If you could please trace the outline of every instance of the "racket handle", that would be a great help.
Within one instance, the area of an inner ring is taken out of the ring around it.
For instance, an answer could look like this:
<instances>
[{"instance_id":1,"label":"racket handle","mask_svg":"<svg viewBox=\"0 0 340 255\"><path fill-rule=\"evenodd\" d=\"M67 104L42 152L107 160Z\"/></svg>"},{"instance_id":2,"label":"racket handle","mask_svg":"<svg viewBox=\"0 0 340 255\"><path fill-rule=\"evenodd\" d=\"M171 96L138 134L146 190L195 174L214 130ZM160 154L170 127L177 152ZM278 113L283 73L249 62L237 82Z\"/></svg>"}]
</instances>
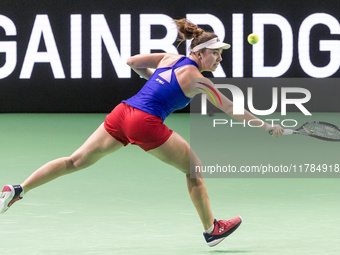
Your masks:
<instances>
[{"instance_id":1,"label":"racket handle","mask_svg":"<svg viewBox=\"0 0 340 255\"><path fill-rule=\"evenodd\" d=\"M294 132L294 130L290 129L285 129L283 135L292 135Z\"/></svg>"},{"instance_id":2,"label":"racket handle","mask_svg":"<svg viewBox=\"0 0 340 255\"><path fill-rule=\"evenodd\" d=\"M290 129L284 129L284 133L281 135L292 135L294 132L294 130ZM271 136L273 134L273 130L270 130L269 133Z\"/></svg>"}]
</instances>

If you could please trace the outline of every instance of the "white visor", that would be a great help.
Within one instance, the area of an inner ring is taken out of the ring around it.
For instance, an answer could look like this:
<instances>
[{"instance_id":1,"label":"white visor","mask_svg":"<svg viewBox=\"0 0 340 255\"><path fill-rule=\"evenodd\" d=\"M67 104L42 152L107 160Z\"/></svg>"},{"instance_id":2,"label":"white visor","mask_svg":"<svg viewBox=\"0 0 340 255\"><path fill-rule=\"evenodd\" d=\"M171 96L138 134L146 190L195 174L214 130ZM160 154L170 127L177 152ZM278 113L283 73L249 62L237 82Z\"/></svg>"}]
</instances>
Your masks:
<instances>
[{"instance_id":1,"label":"white visor","mask_svg":"<svg viewBox=\"0 0 340 255\"><path fill-rule=\"evenodd\" d=\"M224 43L220 41L218 37L216 37L206 42L200 44L196 46L192 49L191 48L191 52L196 52L198 50L206 48L211 49L228 49L232 46L230 44Z\"/></svg>"}]
</instances>

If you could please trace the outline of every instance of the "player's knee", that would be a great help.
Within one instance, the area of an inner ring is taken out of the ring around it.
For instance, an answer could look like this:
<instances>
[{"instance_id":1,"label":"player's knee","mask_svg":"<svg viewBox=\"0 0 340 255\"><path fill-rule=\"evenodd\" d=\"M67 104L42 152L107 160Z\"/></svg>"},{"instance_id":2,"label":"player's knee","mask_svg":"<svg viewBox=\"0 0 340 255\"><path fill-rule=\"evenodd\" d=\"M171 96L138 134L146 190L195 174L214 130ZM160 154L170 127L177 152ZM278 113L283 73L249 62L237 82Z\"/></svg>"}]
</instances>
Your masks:
<instances>
[{"instance_id":1,"label":"player's knee","mask_svg":"<svg viewBox=\"0 0 340 255\"><path fill-rule=\"evenodd\" d=\"M196 187L204 185L204 180L201 174L187 174L186 176L188 183L190 187L196 186Z\"/></svg>"},{"instance_id":2,"label":"player's knee","mask_svg":"<svg viewBox=\"0 0 340 255\"><path fill-rule=\"evenodd\" d=\"M186 176L189 178L194 179L198 179L203 178L202 172L201 170L202 168L198 165L191 165L190 168L190 173L186 173Z\"/></svg>"},{"instance_id":3,"label":"player's knee","mask_svg":"<svg viewBox=\"0 0 340 255\"><path fill-rule=\"evenodd\" d=\"M72 156L68 157L68 169L75 171L88 167L90 165L88 161L80 157L79 157Z\"/></svg>"}]
</instances>

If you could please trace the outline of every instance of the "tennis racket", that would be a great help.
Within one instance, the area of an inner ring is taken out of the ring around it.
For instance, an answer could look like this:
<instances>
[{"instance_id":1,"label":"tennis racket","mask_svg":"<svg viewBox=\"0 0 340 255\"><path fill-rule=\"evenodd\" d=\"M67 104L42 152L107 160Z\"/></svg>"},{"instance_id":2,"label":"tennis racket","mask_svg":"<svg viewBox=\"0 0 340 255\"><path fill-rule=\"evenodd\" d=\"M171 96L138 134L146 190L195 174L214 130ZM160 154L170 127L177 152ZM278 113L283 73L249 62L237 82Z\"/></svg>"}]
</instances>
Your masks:
<instances>
[{"instance_id":1,"label":"tennis racket","mask_svg":"<svg viewBox=\"0 0 340 255\"><path fill-rule=\"evenodd\" d=\"M319 121L311 121L304 123L300 128L296 129L285 129L283 135L288 135L297 134L309 136L319 139L329 141L335 141L340 142L340 128L333 124L325 122ZM274 131L268 131L271 135Z\"/></svg>"}]
</instances>

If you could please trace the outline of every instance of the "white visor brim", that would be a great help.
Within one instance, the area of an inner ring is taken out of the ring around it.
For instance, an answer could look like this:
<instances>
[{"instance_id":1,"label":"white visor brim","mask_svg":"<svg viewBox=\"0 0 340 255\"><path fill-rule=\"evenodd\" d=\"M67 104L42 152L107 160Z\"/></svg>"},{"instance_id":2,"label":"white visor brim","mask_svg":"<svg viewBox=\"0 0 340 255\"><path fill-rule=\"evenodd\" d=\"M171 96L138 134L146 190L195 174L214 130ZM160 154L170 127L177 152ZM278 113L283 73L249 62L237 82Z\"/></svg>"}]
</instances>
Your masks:
<instances>
[{"instance_id":1,"label":"white visor brim","mask_svg":"<svg viewBox=\"0 0 340 255\"><path fill-rule=\"evenodd\" d=\"M196 52L198 50L206 48L211 49L228 49L232 46L230 44L224 43L220 41L218 37L216 37L206 42L200 44L194 47L191 51L192 52Z\"/></svg>"}]
</instances>

